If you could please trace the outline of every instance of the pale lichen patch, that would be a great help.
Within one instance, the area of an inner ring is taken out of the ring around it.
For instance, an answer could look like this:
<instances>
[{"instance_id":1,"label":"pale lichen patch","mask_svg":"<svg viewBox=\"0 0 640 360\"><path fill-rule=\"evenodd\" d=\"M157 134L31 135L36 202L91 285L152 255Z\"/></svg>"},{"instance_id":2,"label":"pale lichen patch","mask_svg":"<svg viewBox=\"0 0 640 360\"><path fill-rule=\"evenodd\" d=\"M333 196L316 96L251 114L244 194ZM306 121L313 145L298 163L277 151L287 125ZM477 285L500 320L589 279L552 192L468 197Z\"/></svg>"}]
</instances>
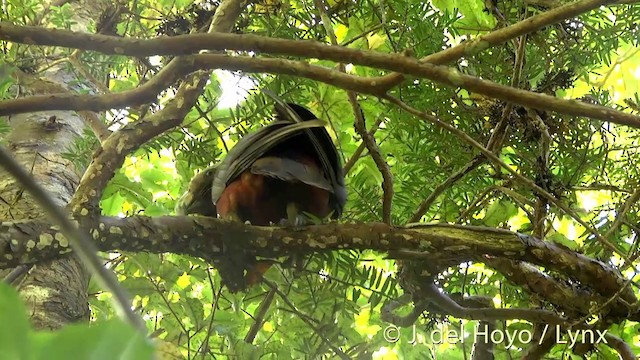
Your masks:
<instances>
[{"instance_id":1,"label":"pale lichen patch","mask_svg":"<svg viewBox=\"0 0 640 360\"><path fill-rule=\"evenodd\" d=\"M36 242L33 240L31 239L26 242L26 250L29 251L35 247L36 246Z\"/></svg>"},{"instance_id":2,"label":"pale lichen patch","mask_svg":"<svg viewBox=\"0 0 640 360\"><path fill-rule=\"evenodd\" d=\"M449 251L453 252L466 250L470 249L468 246L464 245L456 245L452 246L447 246L442 249L445 251Z\"/></svg>"},{"instance_id":3,"label":"pale lichen patch","mask_svg":"<svg viewBox=\"0 0 640 360\"><path fill-rule=\"evenodd\" d=\"M285 244L287 244L291 243L294 239L290 237L283 237L281 241Z\"/></svg>"},{"instance_id":4,"label":"pale lichen patch","mask_svg":"<svg viewBox=\"0 0 640 360\"><path fill-rule=\"evenodd\" d=\"M263 248L265 248L268 244L267 240L265 238L261 237L259 238L257 238L256 241L257 245Z\"/></svg>"},{"instance_id":5,"label":"pale lichen patch","mask_svg":"<svg viewBox=\"0 0 640 360\"><path fill-rule=\"evenodd\" d=\"M61 233L56 233L55 236L55 238L62 248L63 247L68 247L69 245L68 239Z\"/></svg>"},{"instance_id":6,"label":"pale lichen patch","mask_svg":"<svg viewBox=\"0 0 640 360\"><path fill-rule=\"evenodd\" d=\"M96 240L99 238L100 234L98 230L96 229L92 229L91 232L93 239Z\"/></svg>"},{"instance_id":7,"label":"pale lichen patch","mask_svg":"<svg viewBox=\"0 0 640 360\"><path fill-rule=\"evenodd\" d=\"M117 154L121 154L125 148L128 144L129 140L129 137L127 136L122 136L119 140L117 144L115 149Z\"/></svg>"},{"instance_id":8,"label":"pale lichen patch","mask_svg":"<svg viewBox=\"0 0 640 360\"><path fill-rule=\"evenodd\" d=\"M24 298L24 299L30 303L46 303L46 301L50 301L50 291L45 287L39 286L32 284L24 286L21 290L21 294Z\"/></svg>"},{"instance_id":9,"label":"pale lichen patch","mask_svg":"<svg viewBox=\"0 0 640 360\"><path fill-rule=\"evenodd\" d=\"M488 49L491 45L488 41L484 40L481 38L476 38L467 45L464 52L468 55L474 55L484 50Z\"/></svg>"},{"instance_id":10,"label":"pale lichen patch","mask_svg":"<svg viewBox=\"0 0 640 360\"><path fill-rule=\"evenodd\" d=\"M427 240L420 240L419 242L420 248L424 249L432 247L431 246L431 242Z\"/></svg>"},{"instance_id":11,"label":"pale lichen patch","mask_svg":"<svg viewBox=\"0 0 640 360\"><path fill-rule=\"evenodd\" d=\"M460 86L464 84L464 82L460 73L457 69L450 69L448 72L447 77L450 82L454 85L456 86Z\"/></svg>"},{"instance_id":12,"label":"pale lichen patch","mask_svg":"<svg viewBox=\"0 0 640 360\"><path fill-rule=\"evenodd\" d=\"M104 231L106 227L104 223L99 223L99 229L102 231Z\"/></svg>"},{"instance_id":13,"label":"pale lichen patch","mask_svg":"<svg viewBox=\"0 0 640 360\"><path fill-rule=\"evenodd\" d=\"M54 238L51 234L47 233L40 234L38 248L41 249L52 244Z\"/></svg>"},{"instance_id":14,"label":"pale lichen patch","mask_svg":"<svg viewBox=\"0 0 640 360\"><path fill-rule=\"evenodd\" d=\"M334 235L333 235L326 238L326 244L334 244L338 242L338 237Z\"/></svg>"},{"instance_id":15,"label":"pale lichen patch","mask_svg":"<svg viewBox=\"0 0 640 360\"><path fill-rule=\"evenodd\" d=\"M537 257L542 258L540 257L544 257L544 252L539 249L535 249L535 248L531 250L533 254Z\"/></svg>"},{"instance_id":16,"label":"pale lichen patch","mask_svg":"<svg viewBox=\"0 0 640 360\"><path fill-rule=\"evenodd\" d=\"M123 232L121 228L116 226L113 226L109 228L109 232L112 234L123 234Z\"/></svg>"},{"instance_id":17,"label":"pale lichen patch","mask_svg":"<svg viewBox=\"0 0 640 360\"><path fill-rule=\"evenodd\" d=\"M307 241L307 245L312 248L320 247L320 243L315 240L315 239L312 238Z\"/></svg>"}]
</instances>

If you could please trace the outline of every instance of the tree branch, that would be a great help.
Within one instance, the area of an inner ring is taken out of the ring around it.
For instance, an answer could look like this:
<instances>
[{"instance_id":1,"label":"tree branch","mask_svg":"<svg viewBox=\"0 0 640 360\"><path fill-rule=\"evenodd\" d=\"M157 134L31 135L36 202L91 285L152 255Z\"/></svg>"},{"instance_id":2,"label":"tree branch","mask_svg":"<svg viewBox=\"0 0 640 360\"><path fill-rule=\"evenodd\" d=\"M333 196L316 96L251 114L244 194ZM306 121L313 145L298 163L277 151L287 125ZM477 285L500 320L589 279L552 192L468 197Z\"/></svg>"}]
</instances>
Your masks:
<instances>
[{"instance_id":1,"label":"tree branch","mask_svg":"<svg viewBox=\"0 0 640 360\"><path fill-rule=\"evenodd\" d=\"M37 111L54 110L74 110L101 111L116 108L121 108L143 104L156 100L157 94L173 84L181 77L193 71L193 67L186 61L181 62L171 62L146 83L135 89L114 93L95 95L80 95L67 92L63 93L31 96L0 102L0 115L7 115Z\"/></svg>"},{"instance_id":2,"label":"tree branch","mask_svg":"<svg viewBox=\"0 0 640 360\"><path fill-rule=\"evenodd\" d=\"M428 300L441 309L446 313L458 318L488 321L515 319L520 319L527 320L533 323L542 323L558 325L565 323L565 320L549 311L537 309L495 308L475 308L463 307L439 290L435 284L430 284L421 288L423 294L428 296Z\"/></svg>"},{"instance_id":3,"label":"tree branch","mask_svg":"<svg viewBox=\"0 0 640 360\"><path fill-rule=\"evenodd\" d=\"M505 276L509 281L521 287L531 294L546 301L563 310L584 315L601 315L593 312L593 304L602 304L606 303L608 299L606 297L593 293L586 288L567 282L562 282L552 278L535 267L527 263L512 261L508 259L504 259L494 258L485 260L486 265L495 269ZM628 312L625 304L616 301L606 308L604 312L617 318L626 318Z\"/></svg>"},{"instance_id":4,"label":"tree branch","mask_svg":"<svg viewBox=\"0 0 640 360\"><path fill-rule=\"evenodd\" d=\"M470 41L465 41L458 45L420 59L421 62L428 62L434 64L444 64L452 62L464 57L470 57L484 50L506 42L509 40L537 31L545 27L559 22L563 20L572 18L607 4L615 3L615 1L589 0L576 1L543 13L530 17L511 25L491 32L485 35L480 36ZM384 92L401 83L404 79L404 75L396 73L387 75L382 77L387 87Z\"/></svg>"},{"instance_id":5,"label":"tree branch","mask_svg":"<svg viewBox=\"0 0 640 360\"><path fill-rule=\"evenodd\" d=\"M164 55L179 55L196 52L202 49L221 50L254 51L273 54L317 58L383 69L429 79L448 86L466 89L479 94L532 108L554 111L567 115L582 116L634 127L640 127L640 117L605 107L572 100L566 100L547 95L514 88L460 73L457 69L440 66L399 55L352 49L310 41L277 39L253 35L223 34L195 34L145 40L120 38L94 34L87 34L68 31L16 26L8 23L0 23L0 39L33 44L71 47L98 51L108 54L139 56ZM383 95L382 91L377 91L377 95ZM0 109L5 104L0 101Z\"/></svg>"},{"instance_id":6,"label":"tree branch","mask_svg":"<svg viewBox=\"0 0 640 360\"><path fill-rule=\"evenodd\" d=\"M91 234L100 251L145 251L155 253L169 252L199 257L208 261L223 255L224 239L233 239L236 248L243 248L248 254L261 257L272 258L294 253L304 254L345 249L363 250L368 249L401 254L403 259L414 259L432 261L444 261L454 265L466 261L485 261L485 255L523 261L542 266L549 270L557 271L592 288L603 296L610 297L621 291L620 298L631 305L637 301L634 293L626 286L626 280L611 266L554 244L541 241L532 237L499 229L468 226L442 225L424 225L407 228L394 228L382 223L364 224L330 224L306 227L306 232L274 227L258 227L206 217L165 216L157 217L132 216L127 218L103 217L93 220L87 216L79 219L81 228ZM0 268L7 268L58 257L69 251L67 242L58 240L60 233L44 219L0 223Z\"/></svg>"},{"instance_id":7,"label":"tree branch","mask_svg":"<svg viewBox=\"0 0 640 360\"><path fill-rule=\"evenodd\" d=\"M159 93L176 82L177 80L194 71L218 68L233 71L240 71L256 73L269 73L289 75L303 77L345 89L363 93L375 95L371 90L375 82L375 78L361 77L342 73L335 70L302 62L282 59L262 58L256 58L245 56L232 56L220 54L202 54L184 58L179 62L171 62L166 66L148 82L135 89L115 93L98 95L84 95L63 93L29 97L0 101L0 116L27 112L53 110L81 110L100 111L115 108L120 108L139 105L154 101Z\"/></svg>"}]
</instances>

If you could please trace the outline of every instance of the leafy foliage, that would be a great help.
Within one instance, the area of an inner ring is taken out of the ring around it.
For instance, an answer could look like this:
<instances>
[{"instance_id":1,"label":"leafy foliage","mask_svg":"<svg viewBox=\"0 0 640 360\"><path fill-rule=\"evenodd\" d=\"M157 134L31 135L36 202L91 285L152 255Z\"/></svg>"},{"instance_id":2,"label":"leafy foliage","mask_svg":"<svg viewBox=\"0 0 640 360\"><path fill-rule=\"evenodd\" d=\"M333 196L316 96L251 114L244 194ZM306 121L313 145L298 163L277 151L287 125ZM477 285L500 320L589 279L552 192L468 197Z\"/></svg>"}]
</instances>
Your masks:
<instances>
[{"instance_id":1,"label":"leafy foliage","mask_svg":"<svg viewBox=\"0 0 640 360\"><path fill-rule=\"evenodd\" d=\"M35 332L30 329L26 310L16 291L4 283L0 283L0 316L3 320L0 326L2 357L8 359L111 359L151 359L154 352L153 348L145 338L136 330L116 319L106 321L90 325L86 324L69 326L58 332Z\"/></svg>"}]
</instances>

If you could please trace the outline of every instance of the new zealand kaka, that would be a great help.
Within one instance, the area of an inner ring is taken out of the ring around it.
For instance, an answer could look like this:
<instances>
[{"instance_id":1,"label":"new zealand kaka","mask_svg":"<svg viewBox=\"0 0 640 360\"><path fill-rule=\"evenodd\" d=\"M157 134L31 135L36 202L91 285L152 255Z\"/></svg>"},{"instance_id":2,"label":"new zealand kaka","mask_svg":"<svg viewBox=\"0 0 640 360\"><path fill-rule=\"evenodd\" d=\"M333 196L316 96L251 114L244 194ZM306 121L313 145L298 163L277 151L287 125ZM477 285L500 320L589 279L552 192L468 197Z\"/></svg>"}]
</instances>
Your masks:
<instances>
[{"instance_id":1,"label":"new zealand kaka","mask_svg":"<svg viewBox=\"0 0 640 360\"><path fill-rule=\"evenodd\" d=\"M342 213L346 200L346 192L341 163L337 150L323 123L311 111L297 104L286 104L276 96L267 92L275 101L276 120L254 132L243 137L229 152L222 162L206 169L192 179L188 190L178 202L176 210L177 214L197 214L235 220L262 226L284 222L291 225L298 225L305 222L304 212L319 218L338 218ZM240 258L222 260L224 268L234 267L243 273L247 270L247 275L242 282L220 271L223 280L232 291L257 282L268 266L263 265L244 267L256 261L245 255Z\"/></svg>"}]
</instances>

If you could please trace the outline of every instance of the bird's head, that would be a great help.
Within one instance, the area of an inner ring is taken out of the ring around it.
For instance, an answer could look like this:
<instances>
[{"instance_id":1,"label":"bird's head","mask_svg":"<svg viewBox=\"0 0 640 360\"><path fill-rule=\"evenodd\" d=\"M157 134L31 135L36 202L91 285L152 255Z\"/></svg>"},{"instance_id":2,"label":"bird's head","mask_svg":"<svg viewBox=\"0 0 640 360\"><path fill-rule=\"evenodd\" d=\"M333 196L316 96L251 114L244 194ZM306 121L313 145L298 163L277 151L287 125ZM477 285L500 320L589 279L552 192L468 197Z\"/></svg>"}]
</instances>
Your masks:
<instances>
[{"instance_id":1,"label":"bird's head","mask_svg":"<svg viewBox=\"0 0 640 360\"><path fill-rule=\"evenodd\" d=\"M217 210L212 201L212 195L211 193L212 183L216 174L216 164L205 169L193 177L186 192L183 194L177 202L175 210L177 215L181 215L196 214L213 217L217 217Z\"/></svg>"}]
</instances>

